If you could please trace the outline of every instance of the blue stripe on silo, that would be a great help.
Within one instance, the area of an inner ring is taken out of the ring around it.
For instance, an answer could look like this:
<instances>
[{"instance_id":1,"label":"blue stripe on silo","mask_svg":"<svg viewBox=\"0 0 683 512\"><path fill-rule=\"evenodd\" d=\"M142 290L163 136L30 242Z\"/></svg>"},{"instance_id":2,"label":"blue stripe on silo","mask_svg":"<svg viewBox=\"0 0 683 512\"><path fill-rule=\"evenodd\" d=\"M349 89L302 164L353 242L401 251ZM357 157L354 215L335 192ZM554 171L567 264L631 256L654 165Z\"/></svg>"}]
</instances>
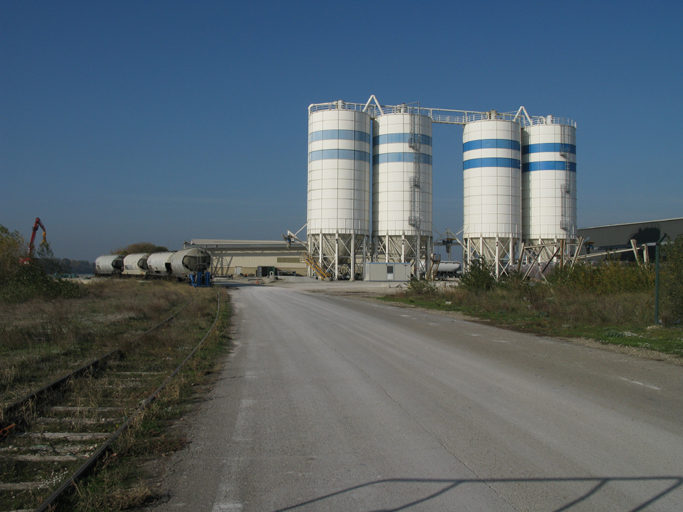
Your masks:
<instances>
[{"instance_id":1,"label":"blue stripe on silo","mask_svg":"<svg viewBox=\"0 0 683 512\"><path fill-rule=\"evenodd\" d=\"M414 162L415 153L409 152L395 152L393 153L383 153L373 156L373 165L387 163L396 163L405 162L410 163ZM432 156L427 154L421 153L420 156L420 163L432 165Z\"/></svg>"},{"instance_id":2,"label":"blue stripe on silo","mask_svg":"<svg viewBox=\"0 0 683 512\"><path fill-rule=\"evenodd\" d=\"M463 144L463 152L480 149L510 149L520 151L520 142L515 140L503 139L479 139L467 142Z\"/></svg>"},{"instance_id":3,"label":"blue stripe on silo","mask_svg":"<svg viewBox=\"0 0 683 512\"><path fill-rule=\"evenodd\" d=\"M314 151L309 153L309 162L318 160L335 159L344 159L364 161L370 164L371 158L368 152L350 150L330 149Z\"/></svg>"},{"instance_id":4,"label":"blue stripe on silo","mask_svg":"<svg viewBox=\"0 0 683 512\"><path fill-rule=\"evenodd\" d=\"M576 146L571 144L553 143L540 143L534 144L526 145L522 147L522 154L529 154L546 152L567 153L576 154Z\"/></svg>"},{"instance_id":5,"label":"blue stripe on silo","mask_svg":"<svg viewBox=\"0 0 683 512\"><path fill-rule=\"evenodd\" d=\"M520 169L520 160L505 158L476 158L463 161L463 170L474 168L493 167L515 168Z\"/></svg>"},{"instance_id":6,"label":"blue stripe on silo","mask_svg":"<svg viewBox=\"0 0 683 512\"><path fill-rule=\"evenodd\" d=\"M371 143L371 137L369 133L353 130L322 130L309 133L309 143L324 140L353 140L365 142L369 144Z\"/></svg>"},{"instance_id":7,"label":"blue stripe on silo","mask_svg":"<svg viewBox=\"0 0 683 512\"><path fill-rule=\"evenodd\" d=\"M538 162L524 163L522 167L522 172L527 172L547 170L558 170L562 171L566 170L566 161L544 161ZM569 172L576 172L576 163L570 162L569 165Z\"/></svg>"},{"instance_id":8,"label":"blue stripe on silo","mask_svg":"<svg viewBox=\"0 0 683 512\"><path fill-rule=\"evenodd\" d=\"M394 143L402 143L409 144L411 141L411 133L394 133L392 134L386 134L373 137L373 144L376 145ZM419 136L420 144L432 146L432 137L427 135L420 134Z\"/></svg>"}]
</instances>

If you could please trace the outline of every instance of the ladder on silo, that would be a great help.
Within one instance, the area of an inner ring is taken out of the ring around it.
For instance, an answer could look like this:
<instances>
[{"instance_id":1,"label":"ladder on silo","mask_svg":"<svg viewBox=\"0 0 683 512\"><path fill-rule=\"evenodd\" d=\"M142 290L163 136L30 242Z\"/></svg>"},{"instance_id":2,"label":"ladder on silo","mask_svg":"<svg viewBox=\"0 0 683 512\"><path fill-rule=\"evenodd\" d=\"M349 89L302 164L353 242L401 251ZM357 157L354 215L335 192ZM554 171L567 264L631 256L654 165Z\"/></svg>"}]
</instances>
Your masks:
<instances>
[{"instance_id":1,"label":"ladder on silo","mask_svg":"<svg viewBox=\"0 0 683 512\"><path fill-rule=\"evenodd\" d=\"M561 221L560 226L562 230L566 231L570 238L574 237L573 227L571 212L571 197L572 193L571 186L571 168L569 136L568 126L562 123L561 128L561 136L560 155L565 161L565 183L561 185Z\"/></svg>"},{"instance_id":2,"label":"ladder on silo","mask_svg":"<svg viewBox=\"0 0 683 512\"><path fill-rule=\"evenodd\" d=\"M413 152L413 173L410 179L410 204L409 225L415 228L418 235L420 234L421 214L421 170L420 166L421 150L421 136L419 112L419 102L417 108L411 108L410 112L411 126L409 146Z\"/></svg>"}]
</instances>

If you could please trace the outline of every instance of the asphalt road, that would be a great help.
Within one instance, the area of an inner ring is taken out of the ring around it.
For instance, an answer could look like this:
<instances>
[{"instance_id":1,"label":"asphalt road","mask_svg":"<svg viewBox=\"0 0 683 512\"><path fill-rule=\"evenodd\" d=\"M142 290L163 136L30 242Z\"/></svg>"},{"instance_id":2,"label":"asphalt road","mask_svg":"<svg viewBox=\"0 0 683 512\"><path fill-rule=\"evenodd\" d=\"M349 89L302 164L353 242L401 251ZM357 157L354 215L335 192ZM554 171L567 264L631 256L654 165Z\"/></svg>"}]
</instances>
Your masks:
<instances>
[{"instance_id":1,"label":"asphalt road","mask_svg":"<svg viewBox=\"0 0 683 512\"><path fill-rule=\"evenodd\" d=\"M683 510L683 367L536 336L511 332L429 312L356 299L271 287L241 287L231 292L236 311L237 350L193 424L190 446L174 455L171 472L162 483L171 500L154 510L244 511L562 511Z\"/></svg>"}]
</instances>

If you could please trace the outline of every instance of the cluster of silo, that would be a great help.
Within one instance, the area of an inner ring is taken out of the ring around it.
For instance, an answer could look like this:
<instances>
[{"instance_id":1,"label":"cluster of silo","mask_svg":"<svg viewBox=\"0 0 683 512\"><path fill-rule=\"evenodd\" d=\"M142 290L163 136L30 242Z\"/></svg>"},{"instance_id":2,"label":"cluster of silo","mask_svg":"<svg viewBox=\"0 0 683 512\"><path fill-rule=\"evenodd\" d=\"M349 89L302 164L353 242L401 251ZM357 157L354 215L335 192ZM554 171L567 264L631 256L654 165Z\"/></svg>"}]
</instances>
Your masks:
<instances>
[{"instance_id":1,"label":"cluster of silo","mask_svg":"<svg viewBox=\"0 0 683 512\"><path fill-rule=\"evenodd\" d=\"M474 259L483 258L493 264L497 276L520 258L521 245L537 247L542 261L552 257L551 245L562 240L573 241L576 237L576 130L573 122L548 116L543 118L517 118L491 111L465 124L463 138L464 204L463 238L465 263L470 264Z\"/></svg>"},{"instance_id":2,"label":"cluster of silo","mask_svg":"<svg viewBox=\"0 0 683 512\"><path fill-rule=\"evenodd\" d=\"M309 114L308 191L307 231L308 253L324 272L334 279L353 278L362 268L362 263L370 260L370 240L372 240L372 260L388 262L412 262L418 271L432 250L432 155L431 118L420 114L418 109L407 106L391 107L377 115L375 111L359 110L358 105L339 102L312 105ZM370 185L372 180L372 230L370 230Z\"/></svg>"},{"instance_id":3,"label":"cluster of silo","mask_svg":"<svg viewBox=\"0 0 683 512\"><path fill-rule=\"evenodd\" d=\"M442 111L405 105L386 107L338 102L309 106L308 213L307 217L308 255L331 279L354 278L364 262L411 263L416 276L424 273L433 249L432 226L432 122L463 125L463 164L464 208L463 243L465 265L481 257L493 264L497 276L521 258L523 247L541 247L538 253L541 260L552 258L552 251L546 248L561 240L572 241L576 239L576 129L573 121L551 117L533 117L495 112Z\"/></svg>"}]
</instances>

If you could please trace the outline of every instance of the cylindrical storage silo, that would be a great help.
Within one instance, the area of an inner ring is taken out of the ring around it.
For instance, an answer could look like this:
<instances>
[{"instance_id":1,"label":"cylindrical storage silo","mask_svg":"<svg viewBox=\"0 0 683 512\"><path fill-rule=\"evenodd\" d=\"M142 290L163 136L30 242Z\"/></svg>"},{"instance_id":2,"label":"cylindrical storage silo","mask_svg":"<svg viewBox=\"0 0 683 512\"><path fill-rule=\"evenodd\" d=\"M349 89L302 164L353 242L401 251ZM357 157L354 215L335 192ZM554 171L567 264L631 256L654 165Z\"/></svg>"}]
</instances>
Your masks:
<instances>
[{"instance_id":1,"label":"cylindrical storage silo","mask_svg":"<svg viewBox=\"0 0 683 512\"><path fill-rule=\"evenodd\" d=\"M534 119L539 123L524 127L522 131L522 179L523 201L523 238L528 245L549 244L563 240L572 241L576 240L577 218L576 167L576 129L573 122L548 116L547 118Z\"/></svg>"},{"instance_id":2,"label":"cylindrical storage silo","mask_svg":"<svg viewBox=\"0 0 683 512\"><path fill-rule=\"evenodd\" d=\"M497 277L509 265L514 263L517 245L522 236L521 181L520 151L521 147L521 127L519 123L502 119L497 112L491 111L486 119L471 122L465 125L463 135L464 205L464 216L463 235L465 247L465 261L468 266L475 258L485 258L488 263L493 264Z\"/></svg>"},{"instance_id":3,"label":"cylindrical storage silo","mask_svg":"<svg viewBox=\"0 0 683 512\"><path fill-rule=\"evenodd\" d=\"M331 279L354 279L356 272L362 272L370 231L370 201L371 119L369 113L350 109L355 106L340 101L331 104L313 105L309 108L308 200L307 222L308 254L323 273Z\"/></svg>"},{"instance_id":4,"label":"cylindrical storage silo","mask_svg":"<svg viewBox=\"0 0 683 512\"><path fill-rule=\"evenodd\" d=\"M373 260L381 262L413 262L413 272L419 276L425 272L425 261L429 260L432 246L432 120L427 116L420 114L417 108L405 106L393 108L390 113L378 116L373 123Z\"/></svg>"}]
</instances>

